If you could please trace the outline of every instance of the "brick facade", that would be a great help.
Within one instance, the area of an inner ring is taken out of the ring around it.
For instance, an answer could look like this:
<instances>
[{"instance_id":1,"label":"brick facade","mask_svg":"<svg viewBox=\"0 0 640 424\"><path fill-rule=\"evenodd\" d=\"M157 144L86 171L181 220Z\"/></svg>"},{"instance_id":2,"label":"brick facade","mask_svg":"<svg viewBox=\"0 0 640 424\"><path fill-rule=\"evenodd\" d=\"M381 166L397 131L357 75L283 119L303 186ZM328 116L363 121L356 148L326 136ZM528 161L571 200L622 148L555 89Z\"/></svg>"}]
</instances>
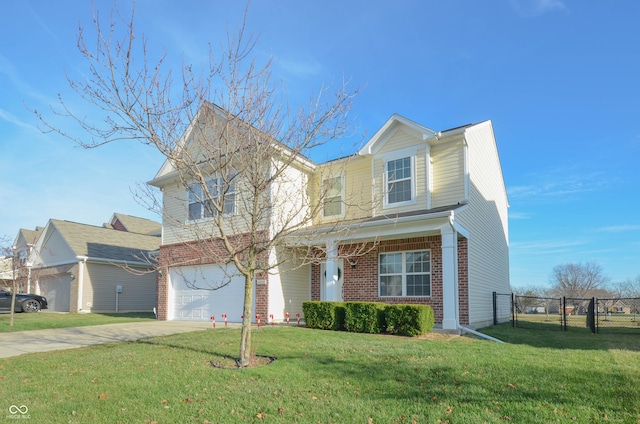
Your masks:
<instances>
[{"instance_id":1,"label":"brick facade","mask_svg":"<svg viewBox=\"0 0 640 424\"><path fill-rule=\"evenodd\" d=\"M352 259L353 267L346 259L343 270L343 300L348 301L366 301L396 304L424 304L433 307L436 323L441 325L443 317L442 243L440 235L393 240L380 242L376 245L370 245L367 254ZM427 249L431 250L431 296L413 297L379 297L378 292L378 258L380 253ZM205 249L215 251L223 248L220 240L212 240L207 243L205 248L200 242L181 243L161 246L159 263L162 274L158 276L157 292L158 320L168 320L168 271L171 266L210 264L215 262L206 259ZM460 323L464 325L469 323L468 273L468 241L461 237L458 241L458 268L459 314ZM264 323L269 315L268 274L256 276L256 280L264 280L266 284L255 284L255 314L260 314ZM312 265L311 284L311 300L320 300L320 264L316 263Z\"/></svg>"},{"instance_id":2,"label":"brick facade","mask_svg":"<svg viewBox=\"0 0 640 424\"><path fill-rule=\"evenodd\" d=\"M156 295L157 309L157 316L159 320L167 320L169 315L168 307L169 303L169 291L168 282L169 268L173 267L212 264L216 263L214 257L226 257L226 251L221 239L212 239L205 241L196 241L164 245L160 246L160 254L158 264L161 271L158 275ZM268 274L255 276L259 280L264 280L265 284L255 285L255 314L259 314L263 317L268 317ZM231 244L246 245L249 234L242 234L231 238Z\"/></svg>"},{"instance_id":3,"label":"brick facade","mask_svg":"<svg viewBox=\"0 0 640 424\"><path fill-rule=\"evenodd\" d=\"M441 325L443 317L442 250L441 236L430 236L386 241L382 241L376 246L371 246L367 254L353 259L355 266L350 266L348 259L345 263L343 271L343 301L360 301L381 302L393 304L424 304L433 307L436 323ZM431 296L411 297L379 297L378 292L378 258L380 253L427 249L431 250ZM458 264L460 319L461 324L468 324L468 272L467 239L458 239ZM312 300L320 300L320 265L315 263L312 267L311 288Z\"/></svg>"}]
</instances>

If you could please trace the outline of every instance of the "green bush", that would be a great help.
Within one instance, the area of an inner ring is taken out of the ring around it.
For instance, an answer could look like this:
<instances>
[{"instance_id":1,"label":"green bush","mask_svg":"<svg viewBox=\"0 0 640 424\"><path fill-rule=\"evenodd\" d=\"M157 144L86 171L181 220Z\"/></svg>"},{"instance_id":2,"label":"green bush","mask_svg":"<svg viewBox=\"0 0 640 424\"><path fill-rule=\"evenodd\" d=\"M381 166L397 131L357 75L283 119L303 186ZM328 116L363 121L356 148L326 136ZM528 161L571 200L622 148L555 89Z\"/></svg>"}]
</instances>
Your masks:
<instances>
[{"instance_id":1,"label":"green bush","mask_svg":"<svg viewBox=\"0 0 640 424\"><path fill-rule=\"evenodd\" d=\"M368 302L344 302L345 314L344 325L345 331L361 333L382 333L385 328L385 322L384 305L380 303Z\"/></svg>"},{"instance_id":2,"label":"green bush","mask_svg":"<svg viewBox=\"0 0 640 424\"><path fill-rule=\"evenodd\" d=\"M388 305L385 309L385 314L387 330L390 334L406 336L415 336L425 334L432 331L435 321L433 310L429 305L419 305L399 304L397 305Z\"/></svg>"},{"instance_id":3,"label":"green bush","mask_svg":"<svg viewBox=\"0 0 640 424\"><path fill-rule=\"evenodd\" d=\"M344 318L345 314L344 309L344 304L341 302L315 301L305 301L302 306L303 308L304 319L307 327L311 328L327 330L342 330L344 327Z\"/></svg>"},{"instance_id":4,"label":"green bush","mask_svg":"<svg viewBox=\"0 0 640 424\"><path fill-rule=\"evenodd\" d=\"M333 329L337 331L345 331L345 317L346 311L344 302L333 302L335 309L335 320Z\"/></svg>"}]
</instances>

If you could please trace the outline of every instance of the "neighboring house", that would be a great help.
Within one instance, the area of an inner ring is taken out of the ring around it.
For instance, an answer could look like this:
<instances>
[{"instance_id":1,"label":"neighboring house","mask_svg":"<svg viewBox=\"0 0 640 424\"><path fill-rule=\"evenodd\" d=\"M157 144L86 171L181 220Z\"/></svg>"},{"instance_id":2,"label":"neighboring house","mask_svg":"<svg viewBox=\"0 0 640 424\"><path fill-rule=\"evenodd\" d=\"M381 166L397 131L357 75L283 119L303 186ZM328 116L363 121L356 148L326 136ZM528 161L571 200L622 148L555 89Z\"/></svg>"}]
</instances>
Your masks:
<instances>
[{"instance_id":1,"label":"neighboring house","mask_svg":"<svg viewBox=\"0 0 640 424\"><path fill-rule=\"evenodd\" d=\"M492 292L509 293L508 202L491 121L436 132L396 114L391 117L355 155L322 164L303 158L291 171L292 179L309 185L309 198L299 198L301 202L314 202L314 187L328 187L321 215L302 229L291 234L292 246L309 236L310 242L326 253L323 261L293 268L285 262L274 271L257 279L255 287L255 313L280 321L302 313L302 302L306 300L361 301L426 304L434 309L437 326L454 331L461 326L477 327L492 324ZM206 319L226 313L229 321L240 321L243 301L243 280L238 280L217 291L195 289L189 282L198 274L209 280L222 279L229 270L219 264L203 263L189 235L190 226L199 225L208 218L198 213L198 203L170 164L166 161L150 184L162 188L164 210L172 217L163 221L163 237L159 259L162 273L158 283L158 319ZM348 257L342 253L356 242L366 247L359 256ZM285 251L270 254L273 263L280 263L289 253ZM224 205L232 213L243 213L234 205ZM233 199L237 203L244 193L240 191ZM173 261L177 256L183 261L178 266ZM338 220L342 231L335 231Z\"/></svg>"},{"instance_id":2,"label":"neighboring house","mask_svg":"<svg viewBox=\"0 0 640 424\"><path fill-rule=\"evenodd\" d=\"M156 305L156 287L155 256L160 244L160 224L152 221L115 213L110 222L101 227L53 219L42 229L29 257L33 285L32 292L48 297L49 310L67 312L117 312L152 311Z\"/></svg>"},{"instance_id":3,"label":"neighboring house","mask_svg":"<svg viewBox=\"0 0 640 424\"><path fill-rule=\"evenodd\" d=\"M36 227L35 230L20 229L17 237L14 243L14 248L18 256L17 271L18 280L21 286L18 291L28 293L32 291L33 287L31 275L31 271L32 265L29 259L33 253L36 242L43 230L43 227Z\"/></svg>"},{"instance_id":4,"label":"neighboring house","mask_svg":"<svg viewBox=\"0 0 640 424\"><path fill-rule=\"evenodd\" d=\"M620 299L616 299L613 304L609 309L609 312L615 313L626 314L631 314L632 310L631 306L624 300ZM636 299L632 299L632 301L634 300Z\"/></svg>"},{"instance_id":5,"label":"neighboring house","mask_svg":"<svg viewBox=\"0 0 640 424\"><path fill-rule=\"evenodd\" d=\"M13 258L10 256L4 257L6 256L0 256L0 288L8 288L12 287L14 278L13 265Z\"/></svg>"}]
</instances>

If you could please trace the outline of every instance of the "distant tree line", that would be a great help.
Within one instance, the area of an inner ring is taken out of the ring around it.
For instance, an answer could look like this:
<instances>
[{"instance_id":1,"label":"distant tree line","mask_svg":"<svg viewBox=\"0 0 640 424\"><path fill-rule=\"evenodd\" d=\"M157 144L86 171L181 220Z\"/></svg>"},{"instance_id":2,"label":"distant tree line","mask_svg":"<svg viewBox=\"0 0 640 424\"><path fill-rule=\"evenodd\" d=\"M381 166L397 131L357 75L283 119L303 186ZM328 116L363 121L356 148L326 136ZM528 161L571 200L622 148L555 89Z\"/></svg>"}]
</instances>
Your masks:
<instances>
[{"instance_id":1,"label":"distant tree line","mask_svg":"<svg viewBox=\"0 0 640 424\"><path fill-rule=\"evenodd\" d=\"M549 286L535 285L517 288L513 288L513 293L518 297L518 312L544 312L549 313L559 298L567 297L567 304L572 305L577 313L586 305L581 299L599 298L607 312L616 306L617 299L635 299L624 302L624 306L629 308L629 313L640 314L640 274L633 278L629 278L620 282L613 282L604 272L601 266L593 261L585 263L568 263L555 266L551 273Z\"/></svg>"}]
</instances>

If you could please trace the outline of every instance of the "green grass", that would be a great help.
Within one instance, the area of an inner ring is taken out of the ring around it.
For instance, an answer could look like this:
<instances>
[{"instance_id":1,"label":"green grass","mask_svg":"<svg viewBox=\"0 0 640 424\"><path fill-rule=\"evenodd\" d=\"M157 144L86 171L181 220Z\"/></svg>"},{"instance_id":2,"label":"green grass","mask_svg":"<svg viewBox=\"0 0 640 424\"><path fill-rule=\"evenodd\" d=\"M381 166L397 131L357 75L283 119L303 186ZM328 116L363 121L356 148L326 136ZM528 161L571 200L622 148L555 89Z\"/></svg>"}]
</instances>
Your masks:
<instances>
[{"instance_id":1,"label":"green grass","mask_svg":"<svg viewBox=\"0 0 640 424\"><path fill-rule=\"evenodd\" d=\"M467 337L435 335L420 339L315 330L292 327L269 327L254 331L256 354L275 355L278 360L267 366L241 370L212 368L209 362L228 355L237 356L240 331L236 329L218 329L150 339L0 359L0 420L11 405L27 405L32 422L71 423L318 423L530 423L553 422L637 423L640 416L640 341L634 336L617 336L621 340L559 332L560 337L550 336L549 332L515 329L502 325L483 330L510 343L503 344Z\"/></svg>"},{"instance_id":2,"label":"green grass","mask_svg":"<svg viewBox=\"0 0 640 424\"><path fill-rule=\"evenodd\" d=\"M14 315L14 326L10 328L10 314L6 313L0 314L0 333L5 332L36 330L54 328L62 328L106 324L133 322L137 322L145 320L155 320L153 312L145 313L128 313L112 314L84 313L60 313L40 312L38 313L18 313Z\"/></svg>"}]
</instances>

